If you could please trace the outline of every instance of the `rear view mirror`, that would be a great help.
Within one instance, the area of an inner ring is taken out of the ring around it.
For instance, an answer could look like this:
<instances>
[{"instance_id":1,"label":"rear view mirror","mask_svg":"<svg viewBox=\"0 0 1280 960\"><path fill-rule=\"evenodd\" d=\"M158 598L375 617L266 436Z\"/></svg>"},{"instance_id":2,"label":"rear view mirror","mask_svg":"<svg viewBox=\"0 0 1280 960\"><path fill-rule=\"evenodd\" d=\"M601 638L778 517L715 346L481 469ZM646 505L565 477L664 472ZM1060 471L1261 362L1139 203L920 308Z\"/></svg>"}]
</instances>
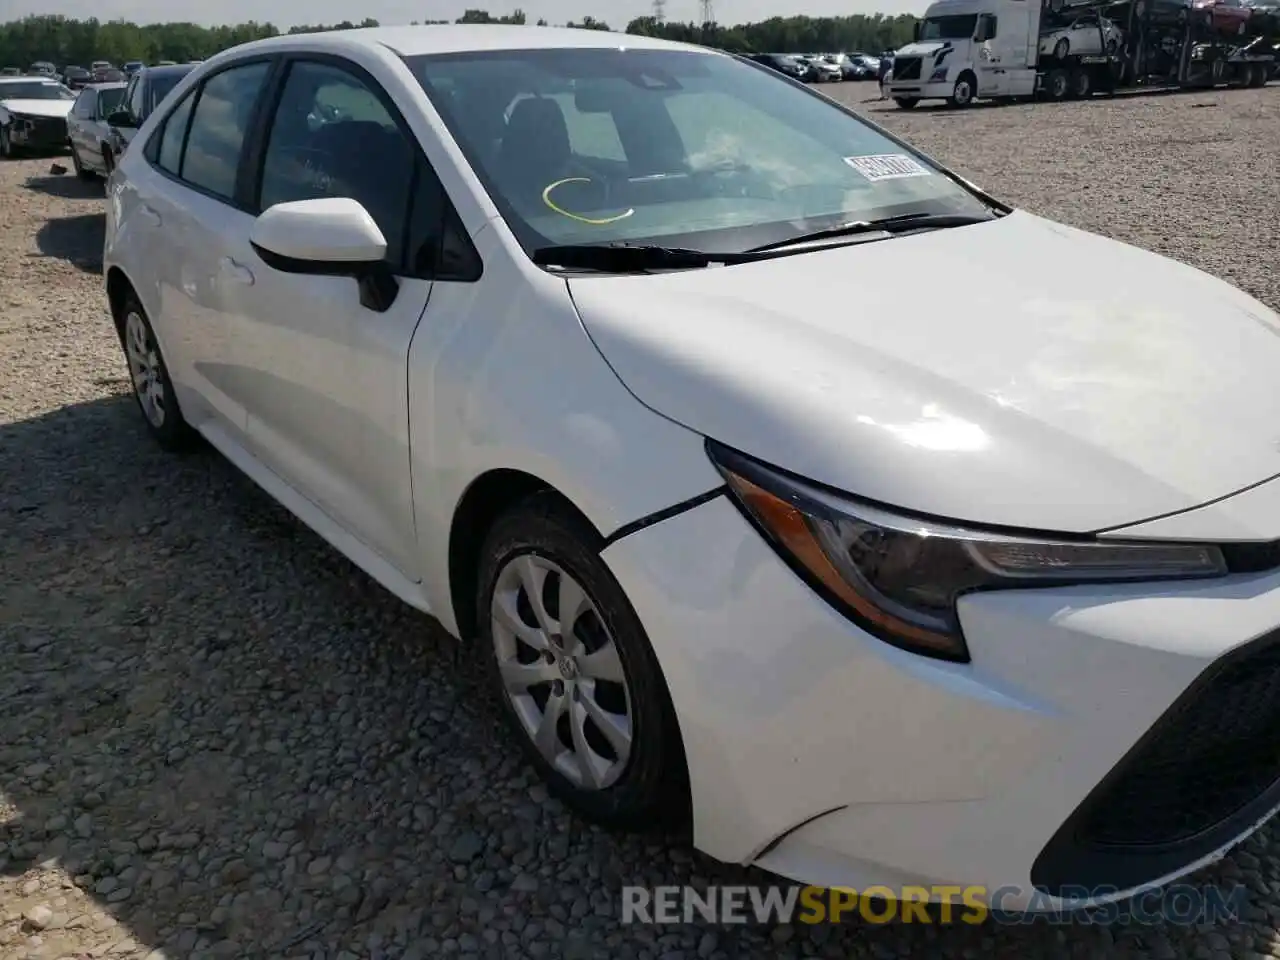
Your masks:
<instances>
[{"instance_id":1,"label":"rear view mirror","mask_svg":"<svg viewBox=\"0 0 1280 960\"><path fill-rule=\"evenodd\" d=\"M118 110L109 114L106 118L106 122L111 126L126 128L134 128L136 124L131 114L128 111Z\"/></svg>"},{"instance_id":2,"label":"rear view mirror","mask_svg":"<svg viewBox=\"0 0 1280 960\"><path fill-rule=\"evenodd\" d=\"M336 196L276 204L258 216L250 230L250 242L255 251L268 267L285 273L353 277L359 282L361 304L374 311L385 312L395 300L399 285L384 258L388 248L383 233L366 209L355 199Z\"/></svg>"}]
</instances>

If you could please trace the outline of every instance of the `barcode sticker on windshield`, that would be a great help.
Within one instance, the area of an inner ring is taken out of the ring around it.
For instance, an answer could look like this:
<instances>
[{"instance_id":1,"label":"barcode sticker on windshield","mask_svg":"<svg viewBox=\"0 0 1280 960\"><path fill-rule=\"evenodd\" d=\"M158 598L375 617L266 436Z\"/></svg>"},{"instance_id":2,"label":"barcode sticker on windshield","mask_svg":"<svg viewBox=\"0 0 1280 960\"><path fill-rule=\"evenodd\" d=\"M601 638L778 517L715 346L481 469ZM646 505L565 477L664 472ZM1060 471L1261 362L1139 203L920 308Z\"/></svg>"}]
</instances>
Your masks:
<instances>
[{"instance_id":1,"label":"barcode sticker on windshield","mask_svg":"<svg viewBox=\"0 0 1280 960\"><path fill-rule=\"evenodd\" d=\"M909 156L897 154L883 155L855 156L843 158L845 162L869 181L874 181L932 175L929 170Z\"/></svg>"}]
</instances>

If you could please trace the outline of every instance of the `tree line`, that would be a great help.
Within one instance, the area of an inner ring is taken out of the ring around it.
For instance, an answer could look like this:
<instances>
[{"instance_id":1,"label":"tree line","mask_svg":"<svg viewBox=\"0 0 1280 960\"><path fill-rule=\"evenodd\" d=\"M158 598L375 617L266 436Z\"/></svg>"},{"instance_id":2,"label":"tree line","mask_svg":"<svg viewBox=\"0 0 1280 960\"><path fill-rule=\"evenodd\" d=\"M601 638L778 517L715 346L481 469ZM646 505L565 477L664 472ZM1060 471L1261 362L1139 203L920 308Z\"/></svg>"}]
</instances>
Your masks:
<instances>
[{"instance_id":1,"label":"tree line","mask_svg":"<svg viewBox=\"0 0 1280 960\"><path fill-rule=\"evenodd\" d=\"M87 66L93 60L106 60L118 65L133 60L151 63L161 60L185 61L205 59L230 46L285 33L291 34L379 26L378 20L295 26L283 31L267 21L210 27L185 22L138 24L121 20L76 19L58 15L34 15L0 25L0 65L26 68L38 61ZM890 17L878 14L837 17L775 17L764 21L730 26L659 21L652 17L639 17L626 25L625 32L705 45L735 52L879 51L897 48L910 41L915 17L908 15ZM471 9L452 22L526 24L526 16L521 9L497 17L484 10ZM564 26L608 31L613 28L607 23L589 16ZM446 23L451 21L426 20L413 23Z\"/></svg>"}]
</instances>

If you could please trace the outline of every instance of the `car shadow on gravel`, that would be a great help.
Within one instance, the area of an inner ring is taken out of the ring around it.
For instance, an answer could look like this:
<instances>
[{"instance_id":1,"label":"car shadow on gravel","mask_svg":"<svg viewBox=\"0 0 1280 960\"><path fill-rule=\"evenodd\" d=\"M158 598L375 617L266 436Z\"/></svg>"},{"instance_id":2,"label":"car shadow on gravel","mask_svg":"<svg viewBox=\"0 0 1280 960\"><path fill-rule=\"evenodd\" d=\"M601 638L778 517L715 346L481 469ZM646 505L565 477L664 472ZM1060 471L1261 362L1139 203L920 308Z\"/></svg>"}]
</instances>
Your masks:
<instances>
[{"instance_id":1,"label":"car shadow on gravel","mask_svg":"<svg viewBox=\"0 0 1280 960\"><path fill-rule=\"evenodd\" d=\"M102 179L83 180L69 172L63 175L50 174L46 176L30 177L24 184L25 188L31 191L65 199L104 199L104 185Z\"/></svg>"},{"instance_id":2,"label":"car shadow on gravel","mask_svg":"<svg viewBox=\"0 0 1280 960\"><path fill-rule=\"evenodd\" d=\"M115 394L0 428L0 813L6 800L17 811L0 821L0 874L10 932L24 938L21 915L43 905L44 941L91 924L88 910L67 905L74 897L91 896L119 925L92 924L95 945L125 955L162 947L169 956L283 956L428 957L457 952L487 956L652 957L951 956L1032 956L1061 948L1054 928L887 926L717 926L700 921L658 927L619 922L622 886L770 883L763 873L714 864L673 835L623 836L603 832L565 812L522 761L500 725L476 657L443 636L436 623L392 598L207 448L182 456L165 455L149 440L122 379ZM1153 932L1080 928L1074 955L1106 955L1130 936L1151 938ZM50 890L27 878L55 859L81 892Z\"/></svg>"},{"instance_id":3,"label":"car shadow on gravel","mask_svg":"<svg viewBox=\"0 0 1280 960\"><path fill-rule=\"evenodd\" d=\"M102 270L102 256L105 238L105 212L49 219L37 229L35 240L40 255L62 259L87 272L100 274Z\"/></svg>"}]
</instances>

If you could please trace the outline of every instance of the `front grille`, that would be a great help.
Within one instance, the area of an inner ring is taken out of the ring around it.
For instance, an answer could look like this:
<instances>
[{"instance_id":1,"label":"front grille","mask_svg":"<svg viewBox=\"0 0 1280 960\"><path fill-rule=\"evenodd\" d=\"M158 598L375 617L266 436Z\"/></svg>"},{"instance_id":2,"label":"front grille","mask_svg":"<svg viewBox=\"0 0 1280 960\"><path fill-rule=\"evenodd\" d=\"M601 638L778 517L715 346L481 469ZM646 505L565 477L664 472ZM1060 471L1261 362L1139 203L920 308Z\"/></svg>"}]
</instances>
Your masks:
<instances>
[{"instance_id":1,"label":"front grille","mask_svg":"<svg viewBox=\"0 0 1280 960\"><path fill-rule=\"evenodd\" d=\"M40 117L25 118L26 138L27 142L34 144L60 144L67 140L67 121L62 118Z\"/></svg>"},{"instance_id":2,"label":"front grille","mask_svg":"<svg viewBox=\"0 0 1280 960\"><path fill-rule=\"evenodd\" d=\"M893 79L898 80L918 80L921 75L922 58L917 56L895 58L893 65Z\"/></svg>"},{"instance_id":3,"label":"front grille","mask_svg":"<svg viewBox=\"0 0 1280 960\"><path fill-rule=\"evenodd\" d=\"M1200 686L1194 697L1158 724L1153 735L1142 744L1081 826L1080 837L1084 843L1110 845L1169 844L1187 840L1231 817L1280 779L1280 645L1273 645L1257 654L1228 663Z\"/></svg>"}]
</instances>

